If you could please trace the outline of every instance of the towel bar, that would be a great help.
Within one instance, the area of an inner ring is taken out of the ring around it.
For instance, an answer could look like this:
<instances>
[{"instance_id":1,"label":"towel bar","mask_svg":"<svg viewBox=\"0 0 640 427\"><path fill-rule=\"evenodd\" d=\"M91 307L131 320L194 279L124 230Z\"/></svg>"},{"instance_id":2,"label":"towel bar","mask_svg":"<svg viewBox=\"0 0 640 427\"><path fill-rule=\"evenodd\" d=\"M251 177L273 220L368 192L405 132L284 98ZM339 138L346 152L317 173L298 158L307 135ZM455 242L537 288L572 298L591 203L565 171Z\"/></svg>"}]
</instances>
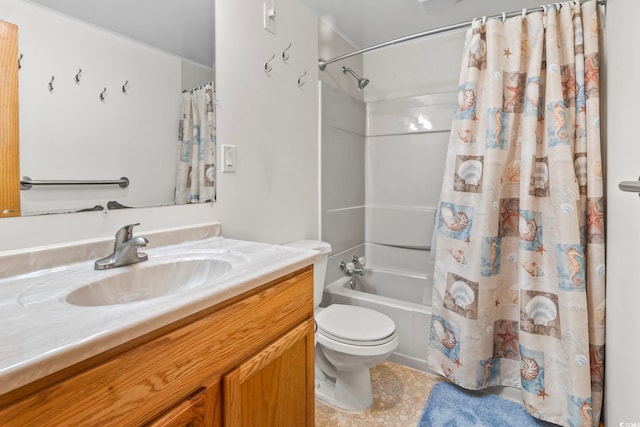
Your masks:
<instances>
[{"instance_id":1,"label":"towel bar","mask_svg":"<svg viewBox=\"0 0 640 427\"><path fill-rule=\"evenodd\" d=\"M123 188L129 187L129 179L126 177L122 177L117 180L33 180L27 176L23 176L20 182L20 190L28 190L35 186L70 186L93 185L117 185Z\"/></svg>"}]
</instances>

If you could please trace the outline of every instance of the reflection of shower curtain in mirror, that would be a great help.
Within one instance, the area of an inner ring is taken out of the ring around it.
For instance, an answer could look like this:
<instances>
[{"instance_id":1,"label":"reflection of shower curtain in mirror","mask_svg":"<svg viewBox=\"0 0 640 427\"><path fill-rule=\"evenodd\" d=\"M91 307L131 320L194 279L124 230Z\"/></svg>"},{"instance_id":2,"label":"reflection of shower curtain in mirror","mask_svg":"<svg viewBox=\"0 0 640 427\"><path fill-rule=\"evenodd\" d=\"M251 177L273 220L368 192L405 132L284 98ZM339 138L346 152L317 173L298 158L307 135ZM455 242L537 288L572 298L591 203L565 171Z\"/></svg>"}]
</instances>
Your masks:
<instances>
[{"instance_id":1,"label":"reflection of shower curtain in mirror","mask_svg":"<svg viewBox=\"0 0 640 427\"><path fill-rule=\"evenodd\" d=\"M598 14L595 0L586 1L582 6L567 2L543 12L503 20L476 21L468 31L439 207L429 366L469 390L503 385L518 388L527 411L536 417L565 426L599 425L603 393L605 309L603 172L600 152Z\"/></svg>"},{"instance_id":2,"label":"reflection of shower curtain in mirror","mask_svg":"<svg viewBox=\"0 0 640 427\"><path fill-rule=\"evenodd\" d=\"M179 146L177 157L175 204L182 204L215 201L216 196L215 177L216 130L215 125L215 92L212 84L207 84L195 90L182 92L182 100L181 115L179 125Z\"/></svg>"}]
</instances>

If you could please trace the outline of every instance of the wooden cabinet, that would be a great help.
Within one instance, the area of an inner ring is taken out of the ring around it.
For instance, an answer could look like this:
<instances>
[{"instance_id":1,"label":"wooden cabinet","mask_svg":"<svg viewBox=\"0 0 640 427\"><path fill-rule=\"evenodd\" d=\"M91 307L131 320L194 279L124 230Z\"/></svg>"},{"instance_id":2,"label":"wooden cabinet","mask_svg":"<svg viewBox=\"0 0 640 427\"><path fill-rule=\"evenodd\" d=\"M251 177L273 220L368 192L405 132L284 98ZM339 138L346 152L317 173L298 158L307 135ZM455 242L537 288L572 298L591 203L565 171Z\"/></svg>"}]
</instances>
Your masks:
<instances>
[{"instance_id":1,"label":"wooden cabinet","mask_svg":"<svg viewBox=\"0 0 640 427\"><path fill-rule=\"evenodd\" d=\"M18 27L13 24L0 20L0 217L20 216L19 167L19 134L18 99Z\"/></svg>"},{"instance_id":2,"label":"wooden cabinet","mask_svg":"<svg viewBox=\"0 0 640 427\"><path fill-rule=\"evenodd\" d=\"M40 426L85 425L113 426L148 425L155 427L180 426L314 426L313 351L313 268L309 267L259 287L117 348L1 396L0 401L0 424L12 426L36 425Z\"/></svg>"},{"instance_id":3,"label":"wooden cabinet","mask_svg":"<svg viewBox=\"0 0 640 427\"><path fill-rule=\"evenodd\" d=\"M214 424L213 416L216 410L220 408L220 403L217 398L220 394L220 387L212 386L205 389L200 390L192 396L185 400L151 423L148 427L200 427L220 424Z\"/></svg>"},{"instance_id":4,"label":"wooden cabinet","mask_svg":"<svg viewBox=\"0 0 640 427\"><path fill-rule=\"evenodd\" d=\"M257 427L268 426L294 427L310 425L308 420L314 420L313 390L309 390L307 378L313 379L313 348L314 344L313 329L305 322L242 364L224 377L224 426L253 426ZM306 404L299 404L304 400Z\"/></svg>"}]
</instances>

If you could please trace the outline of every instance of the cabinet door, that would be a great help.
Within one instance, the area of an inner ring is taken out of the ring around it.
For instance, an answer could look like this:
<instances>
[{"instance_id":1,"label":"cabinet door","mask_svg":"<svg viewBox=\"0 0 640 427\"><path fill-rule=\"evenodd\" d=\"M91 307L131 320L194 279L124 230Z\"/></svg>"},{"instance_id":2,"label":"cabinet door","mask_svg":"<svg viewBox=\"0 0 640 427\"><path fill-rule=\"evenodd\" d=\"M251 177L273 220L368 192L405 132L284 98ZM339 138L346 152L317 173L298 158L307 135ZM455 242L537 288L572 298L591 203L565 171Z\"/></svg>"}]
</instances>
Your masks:
<instances>
[{"instance_id":1,"label":"cabinet door","mask_svg":"<svg viewBox=\"0 0 640 427\"><path fill-rule=\"evenodd\" d=\"M313 320L309 319L298 326L232 371L225 376L223 397L224 407L224 426L229 427L288 427L314 426L314 391L313 387L314 363L314 327Z\"/></svg>"},{"instance_id":2,"label":"cabinet door","mask_svg":"<svg viewBox=\"0 0 640 427\"><path fill-rule=\"evenodd\" d=\"M220 384L219 383L205 389L201 389L193 395L177 405L149 424L148 427L217 427L221 426L221 413Z\"/></svg>"}]
</instances>

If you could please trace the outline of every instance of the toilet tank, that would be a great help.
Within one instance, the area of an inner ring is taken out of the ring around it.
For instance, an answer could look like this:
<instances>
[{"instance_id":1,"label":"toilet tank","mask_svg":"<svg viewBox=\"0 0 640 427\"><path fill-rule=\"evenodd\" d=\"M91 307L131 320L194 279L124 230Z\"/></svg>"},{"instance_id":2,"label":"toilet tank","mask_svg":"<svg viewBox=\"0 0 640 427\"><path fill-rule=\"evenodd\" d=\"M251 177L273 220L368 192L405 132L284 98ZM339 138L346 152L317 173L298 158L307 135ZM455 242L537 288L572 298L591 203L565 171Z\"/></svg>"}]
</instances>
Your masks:
<instances>
[{"instance_id":1,"label":"toilet tank","mask_svg":"<svg viewBox=\"0 0 640 427\"><path fill-rule=\"evenodd\" d=\"M319 251L321 255L320 260L314 263L314 307L319 307L322 299L328 259L328 256L332 249L330 244L326 242L315 240L301 240L285 244L288 246L303 249Z\"/></svg>"}]
</instances>

